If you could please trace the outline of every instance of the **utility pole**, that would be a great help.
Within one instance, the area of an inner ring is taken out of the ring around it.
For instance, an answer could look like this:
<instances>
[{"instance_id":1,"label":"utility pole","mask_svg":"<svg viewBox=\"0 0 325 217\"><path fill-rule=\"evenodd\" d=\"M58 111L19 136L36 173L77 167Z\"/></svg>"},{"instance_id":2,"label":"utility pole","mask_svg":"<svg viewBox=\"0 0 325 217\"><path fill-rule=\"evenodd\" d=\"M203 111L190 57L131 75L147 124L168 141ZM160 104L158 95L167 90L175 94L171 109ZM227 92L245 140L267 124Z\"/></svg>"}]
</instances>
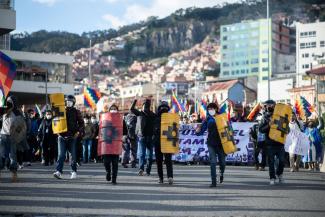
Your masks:
<instances>
[{"instance_id":1,"label":"utility pole","mask_svg":"<svg viewBox=\"0 0 325 217\"><path fill-rule=\"evenodd\" d=\"M88 66L89 78L89 82L90 86L94 85L92 84L92 80L91 65L91 45L92 43L90 38L89 45L89 51Z\"/></svg>"},{"instance_id":2,"label":"utility pole","mask_svg":"<svg viewBox=\"0 0 325 217\"><path fill-rule=\"evenodd\" d=\"M48 96L48 86L47 88L48 80L48 70L46 70L45 79L45 88L46 102L46 109L49 109Z\"/></svg>"},{"instance_id":3,"label":"utility pole","mask_svg":"<svg viewBox=\"0 0 325 217\"><path fill-rule=\"evenodd\" d=\"M270 60L270 52L272 52L272 34L270 39L270 32L272 32L272 22L273 21L269 20L269 0L267 0L267 23L268 23L267 27L268 45L268 100L272 99L271 98L270 94L271 90L271 85L270 81L271 77ZM272 66L271 67L272 69Z\"/></svg>"}]
</instances>

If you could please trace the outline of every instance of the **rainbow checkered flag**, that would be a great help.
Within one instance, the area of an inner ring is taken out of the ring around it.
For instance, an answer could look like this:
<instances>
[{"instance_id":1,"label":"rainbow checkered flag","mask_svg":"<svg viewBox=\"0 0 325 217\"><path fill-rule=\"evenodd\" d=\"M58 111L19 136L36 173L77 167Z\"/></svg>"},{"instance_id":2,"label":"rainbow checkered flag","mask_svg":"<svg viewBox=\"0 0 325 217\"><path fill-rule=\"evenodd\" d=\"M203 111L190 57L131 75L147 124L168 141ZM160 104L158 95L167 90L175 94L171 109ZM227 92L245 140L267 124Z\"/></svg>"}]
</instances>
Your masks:
<instances>
[{"instance_id":1,"label":"rainbow checkered flag","mask_svg":"<svg viewBox=\"0 0 325 217\"><path fill-rule=\"evenodd\" d=\"M303 117L307 118L311 116L312 112L314 112L315 111L312 105L302 96L300 96L300 98L296 100L294 107L294 109L295 113L299 115L300 117L305 118Z\"/></svg>"},{"instance_id":2,"label":"rainbow checkered flag","mask_svg":"<svg viewBox=\"0 0 325 217\"><path fill-rule=\"evenodd\" d=\"M89 107L93 110L97 109L96 108L97 103L101 97L101 95L99 91L92 88L86 87L84 89L84 94L83 92L84 98L84 105L87 107Z\"/></svg>"},{"instance_id":3,"label":"rainbow checkered flag","mask_svg":"<svg viewBox=\"0 0 325 217\"><path fill-rule=\"evenodd\" d=\"M16 65L12 59L8 56L4 54L4 53L0 51L0 107L3 107L5 102L5 100L11 88L14 78L16 75Z\"/></svg>"}]
</instances>

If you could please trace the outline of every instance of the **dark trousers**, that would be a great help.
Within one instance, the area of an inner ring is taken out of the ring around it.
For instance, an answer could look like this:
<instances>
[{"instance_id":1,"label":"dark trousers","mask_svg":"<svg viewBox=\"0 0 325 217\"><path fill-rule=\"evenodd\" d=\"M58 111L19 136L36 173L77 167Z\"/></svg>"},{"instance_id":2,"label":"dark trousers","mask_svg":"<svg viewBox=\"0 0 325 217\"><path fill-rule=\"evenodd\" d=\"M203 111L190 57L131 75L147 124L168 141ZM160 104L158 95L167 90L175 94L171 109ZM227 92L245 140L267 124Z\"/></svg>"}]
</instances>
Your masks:
<instances>
[{"instance_id":1,"label":"dark trousers","mask_svg":"<svg viewBox=\"0 0 325 217\"><path fill-rule=\"evenodd\" d=\"M91 158L97 161L98 161L97 147L98 145L98 139L93 139L92 145L93 143L92 147L92 151Z\"/></svg>"},{"instance_id":2,"label":"dark trousers","mask_svg":"<svg viewBox=\"0 0 325 217\"><path fill-rule=\"evenodd\" d=\"M43 148L42 155L43 160L44 158L45 164L46 165L50 164L48 163L53 163L55 158L55 148L54 150L55 142L53 138L53 141L51 141L48 139L44 139L44 141L42 143L42 150Z\"/></svg>"},{"instance_id":3,"label":"dark trousers","mask_svg":"<svg viewBox=\"0 0 325 217\"><path fill-rule=\"evenodd\" d=\"M129 136L123 136L123 140L122 149L123 147L122 162L124 164L128 164L128 163L131 158L131 162L132 166L134 166L136 165L137 153L137 143L136 139L131 139L127 137Z\"/></svg>"},{"instance_id":4,"label":"dark trousers","mask_svg":"<svg viewBox=\"0 0 325 217\"><path fill-rule=\"evenodd\" d=\"M266 159L267 153L267 149L265 145L266 144L257 143L259 144L255 145L254 149L254 153L255 165L259 166L263 168L266 166ZM262 156L261 164L259 164L259 162L258 158L260 152Z\"/></svg>"},{"instance_id":5,"label":"dark trousers","mask_svg":"<svg viewBox=\"0 0 325 217\"><path fill-rule=\"evenodd\" d=\"M160 144L155 146L155 154L156 158L157 168L159 179L163 180L163 158L165 158L165 162L167 171L167 177L169 178L173 178L173 169L172 158L172 154L164 154L161 152L161 148Z\"/></svg>"},{"instance_id":6,"label":"dark trousers","mask_svg":"<svg viewBox=\"0 0 325 217\"><path fill-rule=\"evenodd\" d=\"M284 170L285 152L284 146L269 146L268 149L268 155L269 173L270 179L276 179L276 175L278 176L282 175ZM277 157L279 164L278 163L276 170L275 167L275 157Z\"/></svg>"},{"instance_id":7,"label":"dark trousers","mask_svg":"<svg viewBox=\"0 0 325 217\"><path fill-rule=\"evenodd\" d=\"M112 181L116 181L118 171L118 167L119 155L115 155L109 154L110 155L105 155L103 156L105 169L107 173L111 175L112 177Z\"/></svg>"}]
</instances>

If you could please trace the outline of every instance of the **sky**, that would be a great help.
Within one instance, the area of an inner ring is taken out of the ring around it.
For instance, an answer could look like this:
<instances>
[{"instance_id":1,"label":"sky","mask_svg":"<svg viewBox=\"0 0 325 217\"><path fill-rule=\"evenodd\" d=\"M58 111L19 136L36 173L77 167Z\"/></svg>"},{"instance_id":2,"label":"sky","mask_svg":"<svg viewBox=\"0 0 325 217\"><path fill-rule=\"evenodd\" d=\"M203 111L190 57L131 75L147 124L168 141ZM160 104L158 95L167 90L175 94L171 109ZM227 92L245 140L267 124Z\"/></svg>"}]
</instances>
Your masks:
<instances>
[{"instance_id":1,"label":"sky","mask_svg":"<svg viewBox=\"0 0 325 217\"><path fill-rule=\"evenodd\" d=\"M161 18L165 17L177 10L181 8L196 7L209 7L226 2L233 3L239 0L15 0L16 18L16 32L32 32L44 29L50 31L54 31L58 30L71 32L80 34L84 32L96 30L102 30L112 28L117 29L121 26L137 22L145 19L150 16L157 16Z\"/></svg>"}]
</instances>

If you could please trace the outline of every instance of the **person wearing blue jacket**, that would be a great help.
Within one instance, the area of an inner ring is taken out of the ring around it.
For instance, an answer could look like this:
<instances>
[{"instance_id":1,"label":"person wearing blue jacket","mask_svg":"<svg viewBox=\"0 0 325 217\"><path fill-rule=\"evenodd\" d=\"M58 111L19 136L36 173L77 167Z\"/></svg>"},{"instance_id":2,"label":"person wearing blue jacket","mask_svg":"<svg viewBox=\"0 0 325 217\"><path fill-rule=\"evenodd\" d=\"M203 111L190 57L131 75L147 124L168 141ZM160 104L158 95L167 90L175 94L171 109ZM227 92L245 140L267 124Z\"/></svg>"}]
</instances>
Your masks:
<instances>
[{"instance_id":1,"label":"person wearing blue jacket","mask_svg":"<svg viewBox=\"0 0 325 217\"><path fill-rule=\"evenodd\" d=\"M209 153L210 165L211 179L211 183L210 187L216 187L217 180L216 167L217 160L216 158L216 154L218 157L220 173L220 177L219 182L222 183L224 179L225 163L225 155L221 142L216 123L214 116L217 114L218 110L218 105L215 103L209 103L207 107L208 112L206 120L203 122L201 128L197 129L197 135L203 135L206 130L208 133L207 140L207 144Z\"/></svg>"}]
</instances>

